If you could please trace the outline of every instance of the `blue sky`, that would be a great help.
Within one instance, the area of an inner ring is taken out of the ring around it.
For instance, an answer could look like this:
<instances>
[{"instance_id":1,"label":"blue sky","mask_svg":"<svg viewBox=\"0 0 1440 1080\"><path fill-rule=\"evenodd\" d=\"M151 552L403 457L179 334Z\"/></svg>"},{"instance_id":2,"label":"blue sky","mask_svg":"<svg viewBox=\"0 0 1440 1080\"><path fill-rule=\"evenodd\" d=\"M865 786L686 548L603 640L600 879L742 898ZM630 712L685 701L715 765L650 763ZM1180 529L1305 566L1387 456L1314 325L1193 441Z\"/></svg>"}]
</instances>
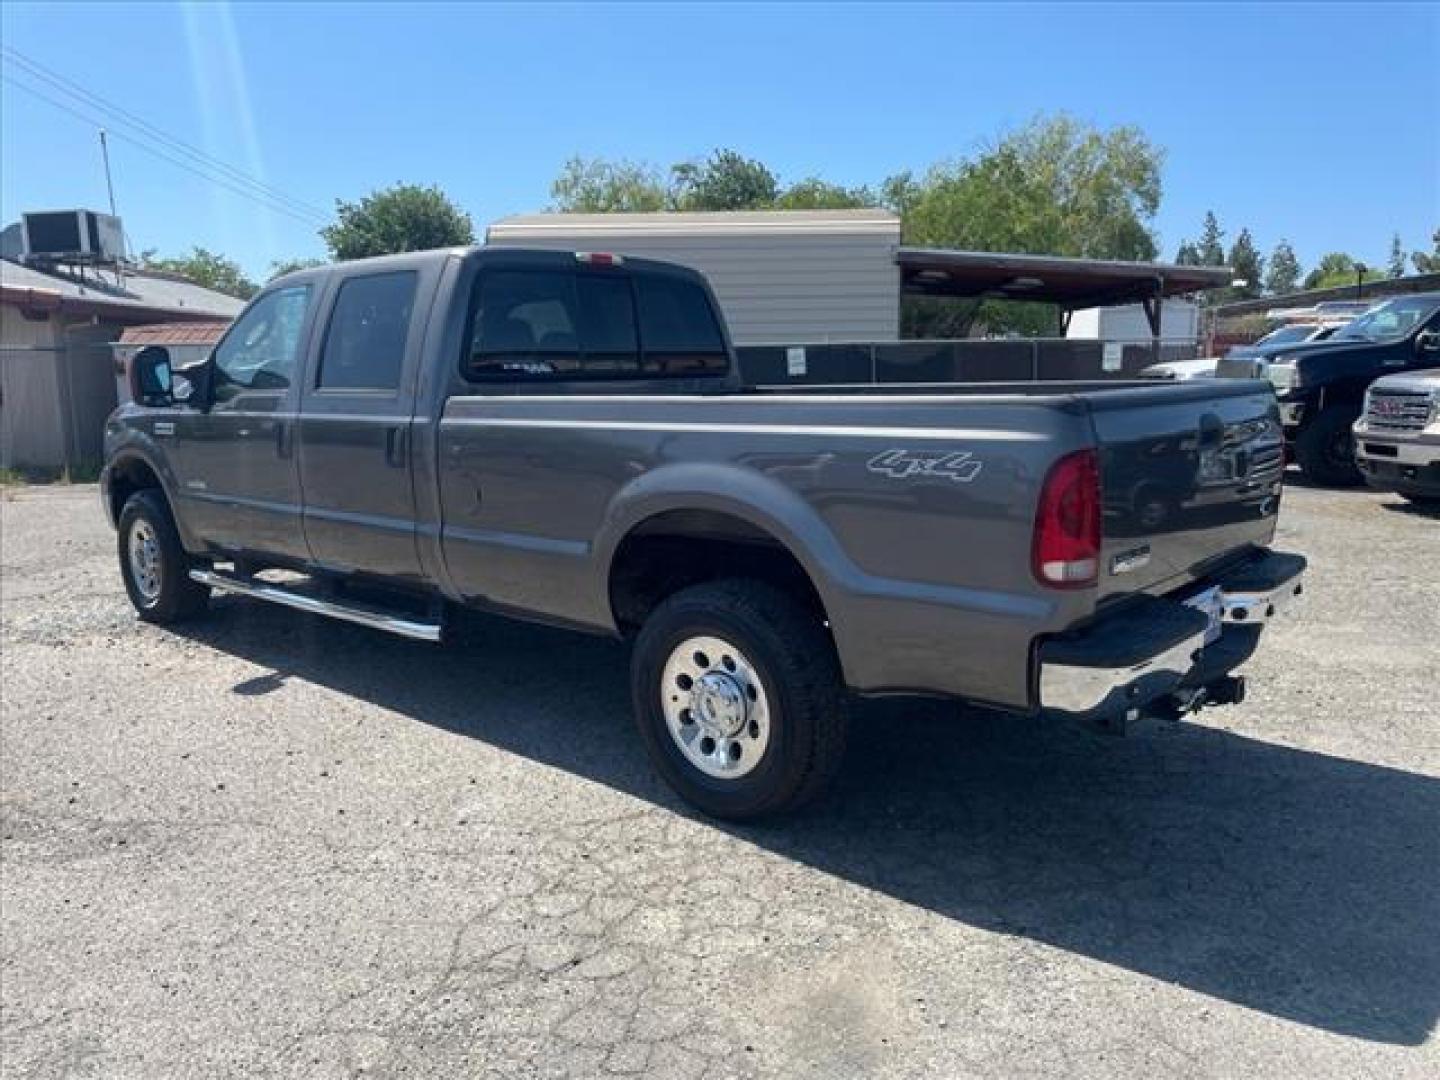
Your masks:
<instances>
[{"instance_id":1,"label":"blue sky","mask_svg":"<svg viewBox=\"0 0 1440 1080\"><path fill-rule=\"evenodd\" d=\"M508 214L545 208L556 171L571 154L632 158L667 165L725 145L764 160L786 180L813 174L852 185L964 155L1038 113L1063 109L1099 125L1135 123L1167 151L1164 200L1157 223L1166 259L1212 207L1231 234L1246 224L1264 251L1286 236L1307 265L1331 249L1382 265L1393 233L1419 248L1440 223L1440 5L1211 6L679 5L516 7L369 4L40 5L6 2L0 10L4 44L134 115L306 204L324 209L396 181L438 183L483 225ZM323 253L313 225L262 207L121 142L122 127L111 123L116 195L133 246L178 254L196 243L228 254L261 276L272 259ZM106 205L95 127L5 82L1 112L0 213L9 222L23 209ZM92 116L94 112L5 61L4 72Z\"/></svg>"}]
</instances>

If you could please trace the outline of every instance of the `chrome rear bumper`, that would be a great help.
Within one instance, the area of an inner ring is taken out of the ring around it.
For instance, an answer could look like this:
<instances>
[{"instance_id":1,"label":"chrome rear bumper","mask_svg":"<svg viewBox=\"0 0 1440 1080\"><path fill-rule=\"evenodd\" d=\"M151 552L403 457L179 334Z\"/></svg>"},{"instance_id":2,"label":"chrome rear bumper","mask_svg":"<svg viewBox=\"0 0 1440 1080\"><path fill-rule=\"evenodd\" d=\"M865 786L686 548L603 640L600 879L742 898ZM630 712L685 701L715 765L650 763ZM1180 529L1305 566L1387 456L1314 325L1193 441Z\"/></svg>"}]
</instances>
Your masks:
<instances>
[{"instance_id":1,"label":"chrome rear bumper","mask_svg":"<svg viewBox=\"0 0 1440 1080\"><path fill-rule=\"evenodd\" d=\"M1093 667L1059 663L1046 663L1041 668L1040 695L1042 708L1075 714L1088 714L1101 711L1108 703L1118 707L1136 707L1142 689L1148 681L1156 690L1145 698L1150 700L1173 689L1191 668L1204 645L1205 632L1204 628L1163 651L1131 665Z\"/></svg>"},{"instance_id":2,"label":"chrome rear bumper","mask_svg":"<svg viewBox=\"0 0 1440 1080\"><path fill-rule=\"evenodd\" d=\"M1198 679L1208 682L1225 674L1251 655L1263 625L1303 594L1304 558L1295 555L1268 553L1211 583L1217 587L1217 607L1209 613L1188 606L1178 597L1142 597L1117 616L1100 622L1079 633L1043 642L1039 649L1038 702L1042 709L1083 716L1102 717L1140 709Z\"/></svg>"},{"instance_id":3,"label":"chrome rear bumper","mask_svg":"<svg viewBox=\"0 0 1440 1080\"><path fill-rule=\"evenodd\" d=\"M1304 594L1303 573L1271 589L1229 591L1222 589L1220 593L1222 620L1227 623L1242 623L1251 624L1268 622Z\"/></svg>"}]
</instances>

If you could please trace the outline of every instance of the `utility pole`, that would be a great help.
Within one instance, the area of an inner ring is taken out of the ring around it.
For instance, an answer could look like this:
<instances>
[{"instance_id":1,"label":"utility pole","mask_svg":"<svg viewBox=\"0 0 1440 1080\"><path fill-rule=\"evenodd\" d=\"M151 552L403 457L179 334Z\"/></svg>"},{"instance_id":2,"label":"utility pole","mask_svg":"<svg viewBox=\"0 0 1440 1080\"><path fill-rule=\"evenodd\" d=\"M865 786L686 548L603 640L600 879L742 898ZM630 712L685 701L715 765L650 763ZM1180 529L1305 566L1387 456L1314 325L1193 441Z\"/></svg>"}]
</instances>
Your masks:
<instances>
[{"instance_id":1,"label":"utility pole","mask_svg":"<svg viewBox=\"0 0 1440 1080\"><path fill-rule=\"evenodd\" d=\"M111 216L117 216L115 199L108 150L107 133L103 128L98 132L107 187L109 206Z\"/></svg>"},{"instance_id":2,"label":"utility pole","mask_svg":"<svg viewBox=\"0 0 1440 1080\"><path fill-rule=\"evenodd\" d=\"M107 133L102 127L98 132L107 187L110 215L118 220L108 148ZM122 290L124 286L123 265L125 256L124 245L124 234L122 228L121 235L121 244L122 248L116 271L117 281Z\"/></svg>"}]
</instances>

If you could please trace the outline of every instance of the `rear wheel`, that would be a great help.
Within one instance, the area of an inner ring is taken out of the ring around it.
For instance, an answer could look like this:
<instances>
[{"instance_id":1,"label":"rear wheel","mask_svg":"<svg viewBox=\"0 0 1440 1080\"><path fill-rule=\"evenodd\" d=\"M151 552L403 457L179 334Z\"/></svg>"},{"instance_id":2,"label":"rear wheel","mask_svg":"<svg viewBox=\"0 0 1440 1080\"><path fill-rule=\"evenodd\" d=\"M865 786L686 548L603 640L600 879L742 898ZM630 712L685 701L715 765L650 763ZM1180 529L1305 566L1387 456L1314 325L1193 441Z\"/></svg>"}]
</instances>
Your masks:
<instances>
[{"instance_id":1,"label":"rear wheel","mask_svg":"<svg viewBox=\"0 0 1440 1080\"><path fill-rule=\"evenodd\" d=\"M832 780L842 761L848 720L847 703L834 646L818 614L771 586L746 579L701 584L681 591L660 604L646 621L636 642L632 664L632 688L637 719L648 753L659 772L681 796L709 815L738 820L778 813L799 806L819 794Z\"/></svg>"},{"instance_id":2,"label":"rear wheel","mask_svg":"<svg viewBox=\"0 0 1440 1080\"><path fill-rule=\"evenodd\" d=\"M1363 477L1355 461L1354 442L1352 427L1360 414L1350 405L1335 405L1322 410L1299 434L1295 443L1295 457L1304 475L1318 483L1333 486L1353 486L1363 482Z\"/></svg>"},{"instance_id":3,"label":"rear wheel","mask_svg":"<svg viewBox=\"0 0 1440 1080\"><path fill-rule=\"evenodd\" d=\"M131 495L122 510L117 531L119 560L124 583L131 602L143 620L161 624L175 622L194 615L207 606L210 588L189 579L189 571L194 563L184 550L168 506L162 494L154 489L144 489Z\"/></svg>"}]
</instances>

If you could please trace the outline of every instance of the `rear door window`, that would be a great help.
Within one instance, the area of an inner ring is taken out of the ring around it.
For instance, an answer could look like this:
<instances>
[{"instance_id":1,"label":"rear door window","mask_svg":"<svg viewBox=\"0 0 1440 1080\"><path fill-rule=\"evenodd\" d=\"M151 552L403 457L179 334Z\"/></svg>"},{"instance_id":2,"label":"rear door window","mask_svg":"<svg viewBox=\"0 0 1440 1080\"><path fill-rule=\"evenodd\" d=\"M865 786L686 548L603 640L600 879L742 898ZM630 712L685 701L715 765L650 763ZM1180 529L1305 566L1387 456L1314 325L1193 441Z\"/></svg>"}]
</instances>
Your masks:
<instances>
[{"instance_id":1,"label":"rear door window","mask_svg":"<svg viewBox=\"0 0 1440 1080\"><path fill-rule=\"evenodd\" d=\"M348 278L342 283L333 308L325 340L317 385L326 390L368 390L393 391L399 387L416 290L417 277L413 270Z\"/></svg>"}]
</instances>

